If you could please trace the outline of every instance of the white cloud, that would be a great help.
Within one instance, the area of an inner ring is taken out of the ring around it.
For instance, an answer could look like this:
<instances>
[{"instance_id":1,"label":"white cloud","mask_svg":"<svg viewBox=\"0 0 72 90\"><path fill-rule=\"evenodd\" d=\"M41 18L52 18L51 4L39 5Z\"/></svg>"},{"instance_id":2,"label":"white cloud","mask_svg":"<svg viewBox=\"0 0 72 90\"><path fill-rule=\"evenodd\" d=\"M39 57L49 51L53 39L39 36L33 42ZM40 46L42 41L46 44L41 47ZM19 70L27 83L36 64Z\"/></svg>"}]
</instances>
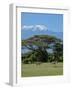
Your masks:
<instances>
[{"instance_id":1,"label":"white cloud","mask_svg":"<svg viewBox=\"0 0 72 90\"><path fill-rule=\"evenodd\" d=\"M35 26L31 25L25 25L21 28L24 29L31 29Z\"/></svg>"},{"instance_id":2,"label":"white cloud","mask_svg":"<svg viewBox=\"0 0 72 90\"><path fill-rule=\"evenodd\" d=\"M30 30L34 31L38 30L43 31L47 31L48 29L49 28L45 25L41 25L37 24L39 25L24 25L22 28L22 30Z\"/></svg>"}]
</instances>

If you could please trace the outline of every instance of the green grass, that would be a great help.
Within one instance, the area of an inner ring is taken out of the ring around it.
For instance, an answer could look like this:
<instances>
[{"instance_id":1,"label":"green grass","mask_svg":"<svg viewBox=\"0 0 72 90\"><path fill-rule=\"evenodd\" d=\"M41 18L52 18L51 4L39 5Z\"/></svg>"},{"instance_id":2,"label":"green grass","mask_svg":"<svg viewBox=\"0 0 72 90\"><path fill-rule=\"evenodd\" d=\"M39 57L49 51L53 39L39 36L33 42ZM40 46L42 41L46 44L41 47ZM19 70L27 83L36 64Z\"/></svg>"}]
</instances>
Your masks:
<instances>
[{"instance_id":1,"label":"green grass","mask_svg":"<svg viewBox=\"0 0 72 90\"><path fill-rule=\"evenodd\" d=\"M39 65L33 64L22 64L21 67L21 75L22 77L26 77L39 76L52 76L59 75L63 75L63 63L54 64L50 63L43 63Z\"/></svg>"}]
</instances>

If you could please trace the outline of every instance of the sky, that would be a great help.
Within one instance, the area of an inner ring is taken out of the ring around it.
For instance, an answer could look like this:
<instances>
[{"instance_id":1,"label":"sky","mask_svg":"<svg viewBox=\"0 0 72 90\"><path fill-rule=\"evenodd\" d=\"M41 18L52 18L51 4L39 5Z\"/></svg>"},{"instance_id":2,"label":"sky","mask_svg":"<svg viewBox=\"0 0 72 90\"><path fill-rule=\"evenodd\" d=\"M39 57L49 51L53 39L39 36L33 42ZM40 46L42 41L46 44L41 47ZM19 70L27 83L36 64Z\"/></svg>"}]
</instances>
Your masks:
<instances>
[{"instance_id":1,"label":"sky","mask_svg":"<svg viewBox=\"0 0 72 90\"><path fill-rule=\"evenodd\" d=\"M21 39L26 39L34 35L47 34L48 34L49 31L52 32L58 33L56 32L61 33L63 32L63 14L50 14L46 13L48 14L40 13L33 13L21 12Z\"/></svg>"}]
</instances>

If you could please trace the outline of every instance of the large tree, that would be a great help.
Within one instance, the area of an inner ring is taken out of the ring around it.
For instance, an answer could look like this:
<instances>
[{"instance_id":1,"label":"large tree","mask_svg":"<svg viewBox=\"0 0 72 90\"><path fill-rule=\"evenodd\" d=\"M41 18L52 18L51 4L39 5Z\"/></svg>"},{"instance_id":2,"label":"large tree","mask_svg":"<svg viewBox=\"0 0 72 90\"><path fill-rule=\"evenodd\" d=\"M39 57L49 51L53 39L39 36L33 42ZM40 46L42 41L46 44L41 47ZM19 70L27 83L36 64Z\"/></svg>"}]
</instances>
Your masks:
<instances>
[{"instance_id":1,"label":"large tree","mask_svg":"<svg viewBox=\"0 0 72 90\"><path fill-rule=\"evenodd\" d=\"M51 45L54 45L54 43L59 42L61 42L61 40L56 38L57 37L46 35L36 35L34 36L29 38L25 40L22 40L22 49L26 48L32 51L33 52L35 52L37 57L36 56L37 61L46 62L47 62L48 56L48 51L47 53L48 48L51 48Z\"/></svg>"}]
</instances>

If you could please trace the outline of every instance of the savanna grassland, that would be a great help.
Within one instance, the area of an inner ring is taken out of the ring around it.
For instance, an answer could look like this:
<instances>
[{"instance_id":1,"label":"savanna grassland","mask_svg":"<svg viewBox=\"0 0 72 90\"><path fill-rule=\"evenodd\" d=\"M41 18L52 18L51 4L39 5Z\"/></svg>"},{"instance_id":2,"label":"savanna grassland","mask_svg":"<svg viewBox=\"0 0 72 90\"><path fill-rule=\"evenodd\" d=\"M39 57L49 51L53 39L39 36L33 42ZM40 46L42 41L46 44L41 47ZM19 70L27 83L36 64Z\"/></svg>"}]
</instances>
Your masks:
<instances>
[{"instance_id":1,"label":"savanna grassland","mask_svg":"<svg viewBox=\"0 0 72 90\"><path fill-rule=\"evenodd\" d=\"M50 76L59 75L63 75L63 63L51 64L53 63L43 63L39 65L33 64L22 64L21 71L22 69L21 73L22 77L26 77L39 76Z\"/></svg>"}]
</instances>

